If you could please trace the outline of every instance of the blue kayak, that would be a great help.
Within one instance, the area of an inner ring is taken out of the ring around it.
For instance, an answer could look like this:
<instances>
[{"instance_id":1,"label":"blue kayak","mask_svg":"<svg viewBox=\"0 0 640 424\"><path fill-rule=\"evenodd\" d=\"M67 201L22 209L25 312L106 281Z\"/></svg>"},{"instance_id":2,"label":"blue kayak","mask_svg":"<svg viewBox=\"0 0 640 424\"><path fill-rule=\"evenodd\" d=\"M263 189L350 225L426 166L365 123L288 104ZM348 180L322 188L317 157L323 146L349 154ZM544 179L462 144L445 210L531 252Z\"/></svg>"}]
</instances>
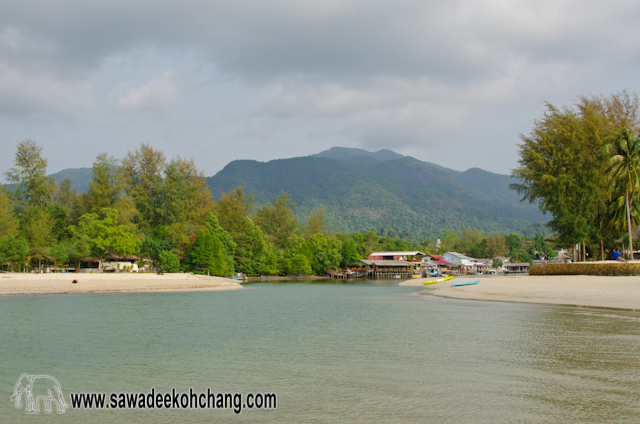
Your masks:
<instances>
[{"instance_id":1,"label":"blue kayak","mask_svg":"<svg viewBox=\"0 0 640 424\"><path fill-rule=\"evenodd\" d=\"M461 286L478 284L481 281L479 280L475 280L471 281L465 282L460 282L452 283L451 286L454 287Z\"/></svg>"}]
</instances>

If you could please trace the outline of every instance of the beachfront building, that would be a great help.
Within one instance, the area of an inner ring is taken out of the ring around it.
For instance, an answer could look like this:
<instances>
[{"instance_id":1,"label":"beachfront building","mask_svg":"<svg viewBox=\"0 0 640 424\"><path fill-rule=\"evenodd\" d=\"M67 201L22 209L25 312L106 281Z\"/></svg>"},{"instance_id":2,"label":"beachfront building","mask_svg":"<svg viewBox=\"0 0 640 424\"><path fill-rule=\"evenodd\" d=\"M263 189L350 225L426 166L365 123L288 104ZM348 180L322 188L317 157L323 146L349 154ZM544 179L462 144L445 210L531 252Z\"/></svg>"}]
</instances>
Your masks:
<instances>
[{"instance_id":1,"label":"beachfront building","mask_svg":"<svg viewBox=\"0 0 640 424\"><path fill-rule=\"evenodd\" d=\"M504 272L505 275L522 274L528 274L529 272L529 268L530 264L525 262L526 263L509 263L503 266Z\"/></svg>"},{"instance_id":2,"label":"beachfront building","mask_svg":"<svg viewBox=\"0 0 640 424\"><path fill-rule=\"evenodd\" d=\"M425 256L424 252L416 251L391 251L387 252L374 252L369 255L368 259L373 260L394 260L407 261L409 257L421 256Z\"/></svg>"},{"instance_id":3,"label":"beachfront building","mask_svg":"<svg viewBox=\"0 0 640 424\"><path fill-rule=\"evenodd\" d=\"M111 257L102 261L102 269L99 269L99 259L93 259L81 262L79 272L83 273L109 272L119 272L124 271L137 272L139 271L138 262L141 258L132 256L124 258L116 257Z\"/></svg>"},{"instance_id":4,"label":"beachfront building","mask_svg":"<svg viewBox=\"0 0 640 424\"><path fill-rule=\"evenodd\" d=\"M427 273L432 274L438 275L438 274L442 275L450 270L453 264L445 260L443 256L439 255L427 255L422 258L422 263L423 267Z\"/></svg>"},{"instance_id":5,"label":"beachfront building","mask_svg":"<svg viewBox=\"0 0 640 424\"><path fill-rule=\"evenodd\" d=\"M478 273L489 273L490 270L493 269L493 260L491 259L475 259L476 263L475 262L476 269Z\"/></svg>"},{"instance_id":6,"label":"beachfront building","mask_svg":"<svg viewBox=\"0 0 640 424\"><path fill-rule=\"evenodd\" d=\"M403 260L366 259L358 261L364 266L368 268L368 274L370 278L377 279L402 278L410 278L415 272L415 265L409 261Z\"/></svg>"},{"instance_id":7,"label":"beachfront building","mask_svg":"<svg viewBox=\"0 0 640 424\"><path fill-rule=\"evenodd\" d=\"M467 256L456 252L447 252L443 255L445 260L453 264L454 265L458 265L463 273L473 273L477 272L476 259Z\"/></svg>"}]
</instances>

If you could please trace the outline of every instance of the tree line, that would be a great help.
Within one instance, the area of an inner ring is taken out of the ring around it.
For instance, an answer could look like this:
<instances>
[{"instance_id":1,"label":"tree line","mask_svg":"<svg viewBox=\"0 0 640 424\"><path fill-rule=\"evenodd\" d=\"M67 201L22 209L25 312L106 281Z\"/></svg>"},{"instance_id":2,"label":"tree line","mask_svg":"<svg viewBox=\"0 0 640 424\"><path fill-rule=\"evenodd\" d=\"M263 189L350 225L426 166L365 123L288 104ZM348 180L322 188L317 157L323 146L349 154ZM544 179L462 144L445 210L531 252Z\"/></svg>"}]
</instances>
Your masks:
<instances>
[{"instance_id":1,"label":"tree line","mask_svg":"<svg viewBox=\"0 0 640 424\"><path fill-rule=\"evenodd\" d=\"M57 183L46 173L47 161L42 155L42 148L30 139L18 144L13 167L5 175L11 186L0 186L0 265L15 271L52 266L56 268L67 266L79 267L82 261L98 260L100 269L106 259L137 256L150 260L152 268L168 272L181 271L223 276L239 272L249 275L324 274L325 270L358 265L358 261L374 251L424 250L426 254L456 250L479 258L511 254L525 262L545 251L543 235L536 236L536 244L516 235L506 236L495 233L486 236L475 229L463 229L461 236L447 232L439 250L428 239L419 244L401 238L383 237L370 230L348 234L331 232L329 219L322 208L317 208L306 221L300 222L295 214L295 205L288 193L282 192L260 208L241 186L223 194L216 203L208 189L204 175L192 159L178 157L168 160L162 152L145 143L119 160L104 153L98 155L92 166L92 176L87 192L78 194L68 178Z\"/></svg>"},{"instance_id":2,"label":"tree line","mask_svg":"<svg viewBox=\"0 0 640 424\"><path fill-rule=\"evenodd\" d=\"M524 199L538 204L541 210L554 216L548 225L556 234L559 245L576 249L580 258L606 258L609 252L620 244L620 237L625 233L626 248L633 246L631 230L640 223L640 205L638 194L640 188L639 99L636 93L623 91L607 96L579 96L573 105L560 108L548 103L542 118L536 120L530 134L521 136L522 142L519 146L519 166L511 175L520 181L512 186Z\"/></svg>"}]
</instances>

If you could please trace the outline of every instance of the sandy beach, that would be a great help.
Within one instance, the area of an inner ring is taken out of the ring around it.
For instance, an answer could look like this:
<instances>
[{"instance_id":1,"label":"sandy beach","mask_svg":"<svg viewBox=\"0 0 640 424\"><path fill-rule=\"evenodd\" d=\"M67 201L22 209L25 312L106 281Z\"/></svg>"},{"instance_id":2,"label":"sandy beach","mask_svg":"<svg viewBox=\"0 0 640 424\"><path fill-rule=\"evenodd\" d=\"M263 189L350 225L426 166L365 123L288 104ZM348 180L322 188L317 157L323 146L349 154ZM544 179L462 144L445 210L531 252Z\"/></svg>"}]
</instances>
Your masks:
<instances>
[{"instance_id":1,"label":"sandy beach","mask_svg":"<svg viewBox=\"0 0 640 424\"><path fill-rule=\"evenodd\" d=\"M129 292L199 291L240 289L243 287L233 280L227 278L178 273L161 275L157 274L116 273L98 273L94 274L82 273L40 274L0 273L0 295L53 294L84 293ZM77 280L76 285L71 282Z\"/></svg>"},{"instance_id":2,"label":"sandy beach","mask_svg":"<svg viewBox=\"0 0 640 424\"><path fill-rule=\"evenodd\" d=\"M610 277L574 275L576 276L499 276L457 277L452 280L425 286L423 282L434 278L418 279L403 282L399 285L406 286L424 287L432 295L462 299L505 301L598 307L640 310L640 276L620 276ZM451 282L471 281L481 279L480 284L458 287L451 287Z\"/></svg>"}]
</instances>

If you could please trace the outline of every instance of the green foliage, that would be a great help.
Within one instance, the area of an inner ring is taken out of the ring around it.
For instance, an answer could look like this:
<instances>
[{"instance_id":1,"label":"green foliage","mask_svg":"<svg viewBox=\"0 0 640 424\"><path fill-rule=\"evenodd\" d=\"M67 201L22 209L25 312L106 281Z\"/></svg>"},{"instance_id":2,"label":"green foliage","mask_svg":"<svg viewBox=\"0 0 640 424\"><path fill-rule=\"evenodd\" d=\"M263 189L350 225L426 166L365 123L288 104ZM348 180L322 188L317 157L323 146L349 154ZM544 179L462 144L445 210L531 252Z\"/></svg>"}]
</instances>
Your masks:
<instances>
[{"instance_id":1,"label":"green foliage","mask_svg":"<svg viewBox=\"0 0 640 424\"><path fill-rule=\"evenodd\" d=\"M331 229L343 233L375 231L379 235L393 238L398 237L416 242L428 237L435 240L446 232L459 232L463 227L480 229L485 232L506 232L519 231L534 224L548 221L535 206L520 202L519 195L507 189L512 180L509 176L495 174L477 169L462 173L406 157L401 157L379 163L354 166L323 157L308 157L279 160L263 163L252 161L234 161L215 176L207 180L216 199L238 186L243 186L246 195L254 194L257 205L264 205L284 190L296 204L295 212L300 222L306 222L316 208L324 207L325 215L331 217Z\"/></svg>"},{"instance_id":2,"label":"green foliage","mask_svg":"<svg viewBox=\"0 0 640 424\"><path fill-rule=\"evenodd\" d=\"M162 217L165 225L186 221L196 223L201 222L214 208L212 195L206 184L206 179L202 171L198 169L194 161L176 157L165 166L163 171L164 177L162 189Z\"/></svg>"},{"instance_id":3,"label":"green foliage","mask_svg":"<svg viewBox=\"0 0 640 424\"><path fill-rule=\"evenodd\" d=\"M0 185L0 238L10 235L14 237L17 233L18 227L18 220L13 216L12 211L13 203L6 194L5 187Z\"/></svg>"},{"instance_id":4,"label":"green foliage","mask_svg":"<svg viewBox=\"0 0 640 424\"><path fill-rule=\"evenodd\" d=\"M145 255L156 263L160 261L160 254L165 251L170 251L176 247L172 240L170 240L168 234L164 231L159 231L165 234L160 234L155 233L152 235L145 238L141 245L141 254ZM165 227L157 227L163 229Z\"/></svg>"},{"instance_id":5,"label":"green foliage","mask_svg":"<svg viewBox=\"0 0 640 424\"><path fill-rule=\"evenodd\" d=\"M325 234L330 227L329 221L326 215L323 207L316 207L313 211L307 221L304 232L306 239L313 235L320 234Z\"/></svg>"},{"instance_id":6,"label":"green foliage","mask_svg":"<svg viewBox=\"0 0 640 424\"><path fill-rule=\"evenodd\" d=\"M60 183L55 193L53 199L56 204L63 206L66 210L70 210L74 207L78 200L77 190L71 187L72 182L69 178L65 178L60 181Z\"/></svg>"},{"instance_id":7,"label":"green foliage","mask_svg":"<svg viewBox=\"0 0 640 424\"><path fill-rule=\"evenodd\" d=\"M75 237L67 242L68 250L68 255L69 259L74 261L76 265L76 271L78 271L80 267L80 262L86 260L90 259L91 255L91 246L88 239L85 237Z\"/></svg>"},{"instance_id":8,"label":"green foliage","mask_svg":"<svg viewBox=\"0 0 640 424\"><path fill-rule=\"evenodd\" d=\"M451 232L447 232L444 237L441 238L441 245L437 253L442 254L446 252L452 251L456 251L458 247L460 240L457 234Z\"/></svg>"},{"instance_id":9,"label":"green foliage","mask_svg":"<svg viewBox=\"0 0 640 424\"><path fill-rule=\"evenodd\" d=\"M215 213L219 220L221 226L232 236L235 241L236 235L243 231L244 223L244 219L250 216L254 208L253 196L247 197L242 186L239 186L227 193L223 193L215 207Z\"/></svg>"},{"instance_id":10,"label":"green foliage","mask_svg":"<svg viewBox=\"0 0 640 424\"><path fill-rule=\"evenodd\" d=\"M167 250L163 250L158 253L158 265L161 271L173 273L180 271L180 263L178 258L176 254Z\"/></svg>"},{"instance_id":11,"label":"green foliage","mask_svg":"<svg viewBox=\"0 0 640 424\"><path fill-rule=\"evenodd\" d=\"M355 241L350 236L343 241L342 246L342 250L341 254L342 258L340 266L345 267L357 266L360 259L362 259L358 252L358 250Z\"/></svg>"},{"instance_id":12,"label":"green foliage","mask_svg":"<svg viewBox=\"0 0 640 424\"><path fill-rule=\"evenodd\" d=\"M140 148L128 153L121 161L121 170L125 193L134 200L136 209L140 214L137 224L143 224L143 230L147 232L159 225L165 223L162 215L163 183L163 175L166 159L162 151L156 150L148 144L143 143Z\"/></svg>"},{"instance_id":13,"label":"green foliage","mask_svg":"<svg viewBox=\"0 0 640 424\"><path fill-rule=\"evenodd\" d=\"M47 207L42 207L28 206L23 215L21 232L28 241L32 258L40 261L48 256L50 246L56 240L53 233L54 223Z\"/></svg>"},{"instance_id":14,"label":"green foliage","mask_svg":"<svg viewBox=\"0 0 640 424\"><path fill-rule=\"evenodd\" d=\"M5 264L10 262L10 269L13 271L20 271L20 265L25 264L29 253L29 247L28 242L24 239L15 237L11 235L0 238L0 264Z\"/></svg>"},{"instance_id":15,"label":"green foliage","mask_svg":"<svg viewBox=\"0 0 640 424\"><path fill-rule=\"evenodd\" d=\"M127 256L139 253L141 241L134 236L126 225L117 225L118 211L111 208L104 208L98 214L90 213L82 215L77 226L70 226L69 229L75 238L81 239L89 243L91 255L103 261L108 255Z\"/></svg>"},{"instance_id":16,"label":"green foliage","mask_svg":"<svg viewBox=\"0 0 640 424\"><path fill-rule=\"evenodd\" d=\"M268 242L260 227L256 226L250 218L244 217L240 226L233 239L237 245L235 256L236 271L249 275L258 275L262 274L265 268L266 262L270 254Z\"/></svg>"},{"instance_id":17,"label":"green foliage","mask_svg":"<svg viewBox=\"0 0 640 424\"><path fill-rule=\"evenodd\" d=\"M336 238L327 236L320 234L315 234L310 236L305 246L305 254L309 262L314 273L318 275L324 275L326 270L338 268L342 259L341 250L342 252L342 243Z\"/></svg>"},{"instance_id":18,"label":"green foliage","mask_svg":"<svg viewBox=\"0 0 640 424\"><path fill-rule=\"evenodd\" d=\"M608 222L610 226L621 232L626 228L628 232L629 247L633 244L631 231L638 223L640 217L638 213L638 193L640 189L640 144L637 137L626 128L623 128L610 138L611 144L607 146L606 151L609 157L609 166L606 171L609 176L609 190L613 199L618 200L611 203L609 210L611 217ZM624 209L620 207L622 198L624 198ZM635 203L634 207L630 206Z\"/></svg>"},{"instance_id":19,"label":"green foliage","mask_svg":"<svg viewBox=\"0 0 640 424\"><path fill-rule=\"evenodd\" d=\"M220 240L226 269L228 273L235 273L234 257L237 247L230 234L223 229L220 225L217 217L212 213L208 213L203 223L211 233L215 235Z\"/></svg>"},{"instance_id":20,"label":"green foliage","mask_svg":"<svg viewBox=\"0 0 640 424\"><path fill-rule=\"evenodd\" d=\"M186 262L189 270L197 274L213 275L220 276L225 275L227 271L225 264L220 240L207 229L199 233L193 244L187 251L187 255Z\"/></svg>"},{"instance_id":21,"label":"green foliage","mask_svg":"<svg viewBox=\"0 0 640 424\"><path fill-rule=\"evenodd\" d=\"M290 258L286 260L285 273L290 275L309 274L313 272L309 261L305 255L301 254L297 254Z\"/></svg>"},{"instance_id":22,"label":"green foliage","mask_svg":"<svg viewBox=\"0 0 640 424\"><path fill-rule=\"evenodd\" d=\"M542 211L551 213L553 218L548 225L557 233L559 243L568 247L582 241L593 252L599 252L601 242L611 242L609 225L611 221L609 206L610 199L607 168L613 163L607 159L611 141L625 127L638 131L638 96L623 91L607 97L592 98L580 97L573 108L559 109L549 104L542 118L534 122L534 128L528 136L521 136L519 167L512 174L519 182L511 186L530 203L537 203ZM619 216L612 221L620 222ZM618 142L624 139L617 136ZM617 148L625 147L618 144Z\"/></svg>"},{"instance_id":23,"label":"green foliage","mask_svg":"<svg viewBox=\"0 0 640 424\"><path fill-rule=\"evenodd\" d=\"M4 174L9 182L14 184L14 189L10 191L10 196L15 203L20 213L26 206L37 207L43 207L51 201L51 197L56 188L54 178L46 175L47 160L41 157L42 147L38 146L35 141L27 139L19 143L17 147L17 152L14 161L15 166Z\"/></svg>"},{"instance_id":24,"label":"green foliage","mask_svg":"<svg viewBox=\"0 0 640 424\"><path fill-rule=\"evenodd\" d=\"M66 264L69 258L69 253L70 247L68 241L63 241L61 242L57 242L52 245L50 249L50 256L54 263L54 267L58 268Z\"/></svg>"},{"instance_id":25,"label":"green foliage","mask_svg":"<svg viewBox=\"0 0 640 424\"><path fill-rule=\"evenodd\" d=\"M271 202L256 211L254 219L256 225L260 226L264 232L269 238L269 242L281 249L285 248L287 240L290 236L298 231L298 222L293 212L295 205L291 200L288 193L283 192L278 196L274 196Z\"/></svg>"},{"instance_id":26,"label":"green foliage","mask_svg":"<svg viewBox=\"0 0 640 424\"><path fill-rule=\"evenodd\" d=\"M115 208L116 204L121 197L123 189L119 161L113 156L109 156L105 153L101 153L97 157L92 166L92 177L90 182L88 191L82 195L83 213L96 213L105 208Z\"/></svg>"}]
</instances>

